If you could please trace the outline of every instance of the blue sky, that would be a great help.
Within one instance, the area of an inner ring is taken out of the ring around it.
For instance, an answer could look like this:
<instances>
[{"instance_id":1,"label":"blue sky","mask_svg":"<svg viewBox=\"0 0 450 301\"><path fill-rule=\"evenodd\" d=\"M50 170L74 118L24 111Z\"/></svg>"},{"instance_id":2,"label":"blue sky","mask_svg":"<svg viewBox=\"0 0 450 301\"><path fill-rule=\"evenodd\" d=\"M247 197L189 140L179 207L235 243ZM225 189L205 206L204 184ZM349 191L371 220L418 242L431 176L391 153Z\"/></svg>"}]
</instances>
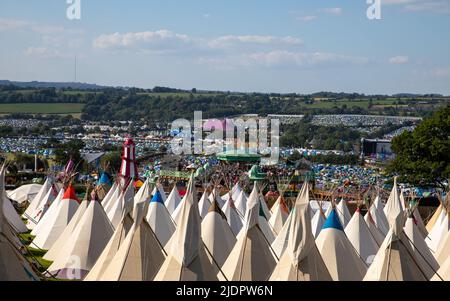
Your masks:
<instances>
[{"instance_id":1,"label":"blue sky","mask_svg":"<svg viewBox=\"0 0 450 301\"><path fill-rule=\"evenodd\" d=\"M108 85L150 88L157 85L189 89L195 87L199 89L242 91L308 93L322 91L377 93L440 93L450 95L450 0L382 0L382 20L369 20L366 16L367 0L316 1L284 0L131 0L127 1L81 0L81 20L70 20L66 18L67 0L0 0L0 79L24 81L74 81L74 56L78 58L78 81Z\"/></svg>"}]
</instances>

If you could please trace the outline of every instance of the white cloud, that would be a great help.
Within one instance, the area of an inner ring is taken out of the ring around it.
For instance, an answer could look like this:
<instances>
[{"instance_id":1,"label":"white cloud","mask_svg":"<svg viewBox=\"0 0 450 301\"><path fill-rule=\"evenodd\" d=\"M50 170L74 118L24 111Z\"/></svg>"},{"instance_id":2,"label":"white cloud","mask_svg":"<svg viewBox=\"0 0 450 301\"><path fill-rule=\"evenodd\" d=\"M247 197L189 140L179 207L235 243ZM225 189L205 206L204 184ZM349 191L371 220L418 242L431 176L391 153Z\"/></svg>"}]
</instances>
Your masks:
<instances>
[{"instance_id":1,"label":"white cloud","mask_svg":"<svg viewBox=\"0 0 450 301\"><path fill-rule=\"evenodd\" d=\"M343 9L339 7L334 7L330 8L325 8L318 11L333 15L341 15L343 13Z\"/></svg>"},{"instance_id":2,"label":"white cloud","mask_svg":"<svg viewBox=\"0 0 450 301\"><path fill-rule=\"evenodd\" d=\"M381 3L388 5L402 5L404 11L413 12L421 12L444 13L450 13L450 2L447 0L385 0Z\"/></svg>"},{"instance_id":3,"label":"white cloud","mask_svg":"<svg viewBox=\"0 0 450 301\"><path fill-rule=\"evenodd\" d=\"M159 30L157 31L133 32L123 34L117 33L106 35L102 35L94 39L93 43L93 47L99 49L125 49L146 50L163 51L161 52L174 51L187 46L195 42L192 38L186 35L178 34L168 30Z\"/></svg>"},{"instance_id":4,"label":"white cloud","mask_svg":"<svg viewBox=\"0 0 450 301\"><path fill-rule=\"evenodd\" d=\"M434 76L439 77L446 77L450 76L450 67L446 68L438 68L431 70L431 74Z\"/></svg>"},{"instance_id":5,"label":"white cloud","mask_svg":"<svg viewBox=\"0 0 450 301\"><path fill-rule=\"evenodd\" d=\"M310 16L300 16L295 19L299 21L306 22L312 21L318 18L316 17L318 16L313 15L308 15Z\"/></svg>"},{"instance_id":6,"label":"white cloud","mask_svg":"<svg viewBox=\"0 0 450 301\"><path fill-rule=\"evenodd\" d=\"M302 41L301 39L289 36L283 37L268 36L256 35L247 35L243 36L229 35L212 39L208 42L208 46L212 48L229 48L244 44L263 45L274 45L278 46L289 45L301 45Z\"/></svg>"},{"instance_id":7,"label":"white cloud","mask_svg":"<svg viewBox=\"0 0 450 301\"><path fill-rule=\"evenodd\" d=\"M0 31L6 31L17 30L26 28L29 24L30 23L20 20L14 20L0 19Z\"/></svg>"},{"instance_id":8,"label":"white cloud","mask_svg":"<svg viewBox=\"0 0 450 301\"><path fill-rule=\"evenodd\" d=\"M405 64L409 62L409 57L407 56L395 56L390 58L389 61L390 64L400 65L401 64Z\"/></svg>"},{"instance_id":9,"label":"white cloud","mask_svg":"<svg viewBox=\"0 0 450 301\"><path fill-rule=\"evenodd\" d=\"M229 56L221 58L200 58L198 63L206 64L215 69L231 69L239 67L250 67L255 66L270 67L287 66L300 67L322 65L328 66L338 64L366 64L369 60L364 57L356 57L343 55L334 53L318 52L295 52L280 50L275 51L265 52L259 52L239 55Z\"/></svg>"},{"instance_id":10,"label":"white cloud","mask_svg":"<svg viewBox=\"0 0 450 301\"><path fill-rule=\"evenodd\" d=\"M46 47L42 46L37 46L39 47L28 47L24 52L25 55L30 57L47 58L64 58L64 59L74 57L71 54L62 52L60 50Z\"/></svg>"},{"instance_id":11,"label":"white cloud","mask_svg":"<svg viewBox=\"0 0 450 301\"><path fill-rule=\"evenodd\" d=\"M203 13L203 18L208 19L212 17L213 16L209 13L205 13L204 15Z\"/></svg>"}]
</instances>

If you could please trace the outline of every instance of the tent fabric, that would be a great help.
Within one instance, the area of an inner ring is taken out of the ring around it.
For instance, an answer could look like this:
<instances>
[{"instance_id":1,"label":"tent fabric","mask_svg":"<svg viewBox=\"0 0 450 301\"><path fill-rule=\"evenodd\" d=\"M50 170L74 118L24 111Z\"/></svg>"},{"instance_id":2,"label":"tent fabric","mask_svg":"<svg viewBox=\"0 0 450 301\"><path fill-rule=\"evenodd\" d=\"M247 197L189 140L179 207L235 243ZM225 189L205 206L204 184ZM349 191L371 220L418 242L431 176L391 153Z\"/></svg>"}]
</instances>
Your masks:
<instances>
[{"instance_id":1,"label":"tent fabric","mask_svg":"<svg viewBox=\"0 0 450 301\"><path fill-rule=\"evenodd\" d=\"M433 228L429 234L426 238L426 242L429 248L435 253L437 252L439 247L441 243L445 238L447 234L450 230L450 220L447 214L445 208L441 213L441 215L437 221L436 222Z\"/></svg>"},{"instance_id":2,"label":"tent fabric","mask_svg":"<svg viewBox=\"0 0 450 301\"><path fill-rule=\"evenodd\" d=\"M219 268L213 265L209 260L203 243L201 237L201 223L194 181L194 176L192 173L188 186L187 192L180 205L180 221L171 241L170 249L168 249L168 255L155 278L155 281L211 281L218 280L214 272Z\"/></svg>"},{"instance_id":3,"label":"tent fabric","mask_svg":"<svg viewBox=\"0 0 450 301\"><path fill-rule=\"evenodd\" d=\"M23 215L24 218L32 217L34 216L36 211L41 205L42 199L45 197L52 186L52 179L49 177L47 177L44 183L37 194L30 203Z\"/></svg>"},{"instance_id":4,"label":"tent fabric","mask_svg":"<svg viewBox=\"0 0 450 301\"><path fill-rule=\"evenodd\" d=\"M421 232L419 228L413 218L409 217L405 223L404 232L408 240L416 258L419 264L422 268L427 278L427 279L431 279L438 270L440 266L426 244Z\"/></svg>"},{"instance_id":5,"label":"tent fabric","mask_svg":"<svg viewBox=\"0 0 450 301\"><path fill-rule=\"evenodd\" d=\"M276 281L328 281L332 280L327 268L316 246L311 227L311 220L309 206L309 184L305 182L296 200L295 206L289 218L290 228L289 234L286 240L287 244L286 249L283 253L272 274L269 280Z\"/></svg>"},{"instance_id":6,"label":"tent fabric","mask_svg":"<svg viewBox=\"0 0 450 301\"><path fill-rule=\"evenodd\" d=\"M28 232L28 230L25 224L22 220L19 214L18 214L10 200L6 197L5 193L3 192L0 196L0 198L3 198L3 214L5 215L6 219L14 230L19 233L23 233Z\"/></svg>"},{"instance_id":7,"label":"tent fabric","mask_svg":"<svg viewBox=\"0 0 450 301\"><path fill-rule=\"evenodd\" d=\"M338 214L339 219L342 226L344 228L347 226L350 221L352 217L350 213L345 200L341 199L341 200L337 206L336 205L336 210Z\"/></svg>"},{"instance_id":8,"label":"tent fabric","mask_svg":"<svg viewBox=\"0 0 450 301\"><path fill-rule=\"evenodd\" d=\"M133 218L134 223L126 237L100 279L104 281L152 281L165 259L164 249L156 237L150 226L145 219L149 205L148 202L141 202L135 205ZM156 205L164 205L159 201L153 203Z\"/></svg>"},{"instance_id":9,"label":"tent fabric","mask_svg":"<svg viewBox=\"0 0 450 301\"><path fill-rule=\"evenodd\" d=\"M205 190L198 204L200 217L203 219L206 215L208 213L210 206L211 208L211 203L208 198L208 194L207 190Z\"/></svg>"},{"instance_id":10,"label":"tent fabric","mask_svg":"<svg viewBox=\"0 0 450 301\"><path fill-rule=\"evenodd\" d=\"M244 217L239 215L238 211L237 211L234 203L233 198L229 198L226 202L222 208L222 211L226 217L227 222L229 225L234 235L237 236L241 230L243 226L243 221Z\"/></svg>"},{"instance_id":11,"label":"tent fabric","mask_svg":"<svg viewBox=\"0 0 450 301\"><path fill-rule=\"evenodd\" d=\"M227 222L225 214L221 210L217 202L215 201L211 205L208 212L204 218L201 227L202 229L201 236L208 253L210 253L210 260L216 262L219 267L222 267L225 261L230 253L236 242L236 238Z\"/></svg>"},{"instance_id":12,"label":"tent fabric","mask_svg":"<svg viewBox=\"0 0 450 301\"><path fill-rule=\"evenodd\" d=\"M109 211L105 209L105 211L112 224L115 229L120 222L123 216L123 214L128 208L132 208L134 203L134 186L130 183L126 186L125 190L121 191L118 199L114 200L112 205L109 210Z\"/></svg>"},{"instance_id":13,"label":"tent fabric","mask_svg":"<svg viewBox=\"0 0 450 301\"><path fill-rule=\"evenodd\" d=\"M312 232L314 237L317 238L326 221L324 213L320 210L317 210L313 217L311 221Z\"/></svg>"},{"instance_id":14,"label":"tent fabric","mask_svg":"<svg viewBox=\"0 0 450 301\"><path fill-rule=\"evenodd\" d=\"M123 217L117 228L115 230L111 238L92 268L84 280L85 281L97 281L101 279L105 271L106 270L122 244L130 230L133 224L133 220L129 212L125 212Z\"/></svg>"},{"instance_id":15,"label":"tent fabric","mask_svg":"<svg viewBox=\"0 0 450 301\"><path fill-rule=\"evenodd\" d=\"M243 190L241 192L235 202L234 201L235 207L236 209L241 216L245 216L247 209L247 199Z\"/></svg>"},{"instance_id":16,"label":"tent fabric","mask_svg":"<svg viewBox=\"0 0 450 301\"><path fill-rule=\"evenodd\" d=\"M175 184L174 186L166 201L165 202L166 207L171 215L172 215L180 203L181 202L181 198L177 189L176 185Z\"/></svg>"},{"instance_id":17,"label":"tent fabric","mask_svg":"<svg viewBox=\"0 0 450 301\"><path fill-rule=\"evenodd\" d=\"M172 236L176 229L175 224L171 217L169 212L164 204L162 197L158 190L150 202L148 209L147 214L145 218L155 235L157 239L162 246L166 245Z\"/></svg>"},{"instance_id":18,"label":"tent fabric","mask_svg":"<svg viewBox=\"0 0 450 301\"><path fill-rule=\"evenodd\" d=\"M211 204L213 200L214 197L220 207L223 207L226 201L221 198L219 189L216 187L215 187L209 197L209 200Z\"/></svg>"},{"instance_id":19,"label":"tent fabric","mask_svg":"<svg viewBox=\"0 0 450 301\"><path fill-rule=\"evenodd\" d=\"M366 214L366 217L365 215L364 220L367 225L369 230L376 242L379 248L383 242L385 238L385 234L384 236L383 234L376 225L374 221L370 212L369 210Z\"/></svg>"},{"instance_id":20,"label":"tent fabric","mask_svg":"<svg viewBox=\"0 0 450 301\"><path fill-rule=\"evenodd\" d=\"M242 190L241 185L240 187L239 182L237 182L229 192L222 196L220 197L225 201L229 201L227 200L231 197L230 196L234 199L232 200L237 200ZM231 192L231 196L230 194Z\"/></svg>"},{"instance_id":21,"label":"tent fabric","mask_svg":"<svg viewBox=\"0 0 450 301\"><path fill-rule=\"evenodd\" d=\"M160 192L161 196L162 199L164 203L167 201L167 197L164 190L162 185L158 184L154 187L154 188L152 192L151 193L152 196L156 194L157 190Z\"/></svg>"},{"instance_id":22,"label":"tent fabric","mask_svg":"<svg viewBox=\"0 0 450 301\"><path fill-rule=\"evenodd\" d=\"M238 236L236 244L222 267L222 273L218 274L219 279L231 281L265 281L269 279L276 265L276 259L271 249L271 247L260 228L259 223L259 214L260 208L259 191L255 182L253 190L248 200L248 204L244 227Z\"/></svg>"},{"instance_id":23,"label":"tent fabric","mask_svg":"<svg viewBox=\"0 0 450 301\"><path fill-rule=\"evenodd\" d=\"M270 210L267 205L267 203L263 194L261 192L259 196L260 198L260 202L261 210L264 214L265 218L268 220L270 219L272 214Z\"/></svg>"},{"instance_id":24,"label":"tent fabric","mask_svg":"<svg viewBox=\"0 0 450 301\"><path fill-rule=\"evenodd\" d=\"M69 223L53 245L43 257L45 259L50 261L54 261L57 257L62 248L70 237L79 222L83 217L90 203L89 199L84 199L81 203L77 210L73 216Z\"/></svg>"},{"instance_id":25,"label":"tent fabric","mask_svg":"<svg viewBox=\"0 0 450 301\"><path fill-rule=\"evenodd\" d=\"M401 201L399 195L399 194L396 177L394 180L394 185L388 200L383 210L388 221L389 225L397 218L399 214L403 213L404 209L404 205Z\"/></svg>"},{"instance_id":26,"label":"tent fabric","mask_svg":"<svg viewBox=\"0 0 450 301\"><path fill-rule=\"evenodd\" d=\"M450 256L448 256L446 260L444 262L440 267L440 268L437 272L432 278L431 280L434 281L450 281Z\"/></svg>"},{"instance_id":27,"label":"tent fabric","mask_svg":"<svg viewBox=\"0 0 450 301\"><path fill-rule=\"evenodd\" d=\"M46 195L42 197L38 205L31 215L27 215L26 227L30 230L33 230L39 222L47 212L53 202L54 202L58 195L58 191L62 191L62 189L59 189L58 185L52 185L50 189L47 191Z\"/></svg>"},{"instance_id":28,"label":"tent fabric","mask_svg":"<svg viewBox=\"0 0 450 301\"><path fill-rule=\"evenodd\" d=\"M426 225L426 228L427 232L431 232L436 222L439 218L443 210L443 206L441 203L438 208L436 210L431 218Z\"/></svg>"},{"instance_id":29,"label":"tent fabric","mask_svg":"<svg viewBox=\"0 0 450 301\"><path fill-rule=\"evenodd\" d=\"M427 278L417 260L408 238L405 234L403 229L404 219L403 214L400 212L396 219L391 223L391 227L384 241L376 255L363 280L366 281L426 281Z\"/></svg>"},{"instance_id":30,"label":"tent fabric","mask_svg":"<svg viewBox=\"0 0 450 301\"><path fill-rule=\"evenodd\" d=\"M43 219L41 219L40 223L43 223L41 228L34 239L32 244L38 248L46 250L50 249L67 226L77 210L79 206L79 202L76 196L74 188L70 185L66 190L61 200L56 205L55 211L51 212L51 216L48 211L46 215ZM48 215L48 219L46 218Z\"/></svg>"},{"instance_id":31,"label":"tent fabric","mask_svg":"<svg viewBox=\"0 0 450 301\"><path fill-rule=\"evenodd\" d=\"M381 201L379 196L377 196L375 200L370 207L364 219L368 225L370 221L369 218L373 219L372 220L372 221L384 237L383 236L383 240L389 230L389 224L386 216L383 210L381 205Z\"/></svg>"},{"instance_id":32,"label":"tent fabric","mask_svg":"<svg viewBox=\"0 0 450 301\"><path fill-rule=\"evenodd\" d=\"M103 208L97 199L93 199L89 204L82 217L65 243L56 256L53 263L47 270L58 278L67 279L83 279L92 268L113 234L113 228Z\"/></svg>"},{"instance_id":33,"label":"tent fabric","mask_svg":"<svg viewBox=\"0 0 450 301\"><path fill-rule=\"evenodd\" d=\"M108 192L103 199L101 203L106 213L107 212L108 212L114 202L115 202L119 195L120 191L119 185L118 181L115 181L111 188L110 188Z\"/></svg>"},{"instance_id":34,"label":"tent fabric","mask_svg":"<svg viewBox=\"0 0 450 301\"><path fill-rule=\"evenodd\" d=\"M449 256L450 258L450 231L447 232L447 233L442 239L439 246L436 251L435 256L439 264L444 264L444 263Z\"/></svg>"},{"instance_id":35,"label":"tent fabric","mask_svg":"<svg viewBox=\"0 0 450 301\"><path fill-rule=\"evenodd\" d=\"M359 255L364 261L368 266L375 256L379 248L379 246L375 240L371 233L358 208L349 223L345 229L345 233L347 237Z\"/></svg>"},{"instance_id":36,"label":"tent fabric","mask_svg":"<svg viewBox=\"0 0 450 301\"><path fill-rule=\"evenodd\" d=\"M316 244L319 251L331 276L334 281L358 281L362 280L367 270L366 266L355 250L351 243L346 236L341 225L335 209L332 209L330 214L321 232L316 240Z\"/></svg>"},{"instance_id":37,"label":"tent fabric","mask_svg":"<svg viewBox=\"0 0 450 301\"><path fill-rule=\"evenodd\" d=\"M282 228L286 221L289 215L289 209L288 209L283 197L281 196L280 196L275 203L272 208L273 208L272 215L269 220L269 224L277 236L282 229Z\"/></svg>"},{"instance_id":38,"label":"tent fabric","mask_svg":"<svg viewBox=\"0 0 450 301\"><path fill-rule=\"evenodd\" d=\"M31 235L36 236L44 226L45 224L45 220L48 219L56 214L55 212L60 204L64 194L64 189L60 189L60 190L54 201L51 203L49 208L48 208L46 213L39 221L35 226L31 232Z\"/></svg>"},{"instance_id":39,"label":"tent fabric","mask_svg":"<svg viewBox=\"0 0 450 301\"><path fill-rule=\"evenodd\" d=\"M24 258L19 252L15 244L12 240L10 229L10 226L4 214L3 207L4 209L3 202L8 201L4 196L5 192L5 167L4 165L0 167L0 281L22 281L39 280L35 275L31 268Z\"/></svg>"},{"instance_id":40,"label":"tent fabric","mask_svg":"<svg viewBox=\"0 0 450 301\"><path fill-rule=\"evenodd\" d=\"M20 204L27 202L32 203L36 197L41 192L43 185L37 184L29 184L21 186L20 187L12 191L7 193L7 197L12 200ZM43 194L42 192L41 195Z\"/></svg>"}]
</instances>

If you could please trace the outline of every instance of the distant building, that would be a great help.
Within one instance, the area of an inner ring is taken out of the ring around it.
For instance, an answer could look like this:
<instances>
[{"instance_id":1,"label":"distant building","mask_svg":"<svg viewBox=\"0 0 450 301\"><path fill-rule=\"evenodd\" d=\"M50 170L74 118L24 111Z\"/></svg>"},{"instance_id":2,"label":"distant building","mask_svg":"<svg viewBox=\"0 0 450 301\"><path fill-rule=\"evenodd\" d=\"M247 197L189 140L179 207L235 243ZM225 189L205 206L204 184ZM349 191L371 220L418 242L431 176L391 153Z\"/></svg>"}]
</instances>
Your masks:
<instances>
[{"instance_id":1,"label":"distant building","mask_svg":"<svg viewBox=\"0 0 450 301\"><path fill-rule=\"evenodd\" d=\"M366 156L364 157L371 156L369 157L378 156L384 156L389 157L393 156L393 152L391 146L392 145L390 140L372 139L363 139L361 140L362 150L362 156Z\"/></svg>"}]
</instances>

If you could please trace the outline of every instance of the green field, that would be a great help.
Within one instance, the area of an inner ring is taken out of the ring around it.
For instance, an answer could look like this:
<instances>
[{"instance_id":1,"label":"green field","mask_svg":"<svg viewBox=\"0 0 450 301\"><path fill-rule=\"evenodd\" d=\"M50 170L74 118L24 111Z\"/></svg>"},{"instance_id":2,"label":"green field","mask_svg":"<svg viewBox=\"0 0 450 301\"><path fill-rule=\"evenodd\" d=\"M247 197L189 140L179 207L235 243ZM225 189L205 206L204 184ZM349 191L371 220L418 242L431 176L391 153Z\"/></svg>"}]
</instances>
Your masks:
<instances>
[{"instance_id":1,"label":"green field","mask_svg":"<svg viewBox=\"0 0 450 301\"><path fill-rule=\"evenodd\" d=\"M8 114L19 113L36 114L61 115L77 115L81 114L84 104L74 103L14 103L12 104L0 104L0 114Z\"/></svg>"}]
</instances>

